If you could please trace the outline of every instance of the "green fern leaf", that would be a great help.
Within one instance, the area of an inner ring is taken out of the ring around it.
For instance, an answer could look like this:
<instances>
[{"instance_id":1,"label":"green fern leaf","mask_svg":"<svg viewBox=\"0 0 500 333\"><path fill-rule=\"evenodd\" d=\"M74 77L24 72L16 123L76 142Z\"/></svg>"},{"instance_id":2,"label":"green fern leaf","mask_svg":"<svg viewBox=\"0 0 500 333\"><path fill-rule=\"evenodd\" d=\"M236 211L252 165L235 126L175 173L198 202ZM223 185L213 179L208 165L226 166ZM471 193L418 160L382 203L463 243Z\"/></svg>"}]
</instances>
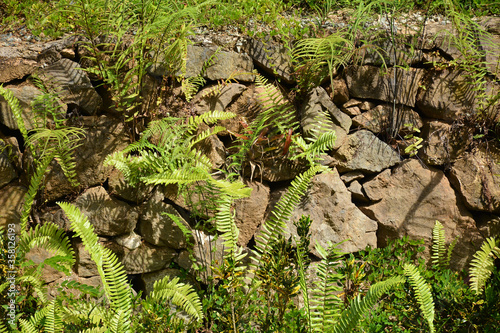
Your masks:
<instances>
[{"instance_id":1,"label":"green fern leaf","mask_svg":"<svg viewBox=\"0 0 500 333\"><path fill-rule=\"evenodd\" d=\"M427 320L430 330L430 332L434 332L434 314L435 312L433 299L430 286L427 284L418 271L417 267L412 264L404 264L404 270L406 277L407 275L408 280L414 291L418 302L420 306L423 316Z\"/></svg>"},{"instance_id":2,"label":"green fern leaf","mask_svg":"<svg viewBox=\"0 0 500 333\"><path fill-rule=\"evenodd\" d=\"M446 262L445 253L446 252L445 245L445 239L444 228L440 222L436 220L435 225L432 232L433 236L432 254L431 259L432 259L432 263L438 267L445 267L445 260Z\"/></svg>"},{"instance_id":3,"label":"green fern leaf","mask_svg":"<svg viewBox=\"0 0 500 333\"><path fill-rule=\"evenodd\" d=\"M58 304L57 304L55 299L52 299L47 306L48 309L46 315L46 321L44 326L46 331L47 332L54 333L58 333L62 331L63 327L61 318L58 309Z\"/></svg>"},{"instance_id":4,"label":"green fern leaf","mask_svg":"<svg viewBox=\"0 0 500 333\"><path fill-rule=\"evenodd\" d=\"M169 276L167 276L162 279L155 282L151 293L148 297L156 302L165 301L169 301L174 305L178 307L194 319L194 321L199 322L203 319L203 313L201 303L199 297L191 286L183 283L179 283L179 278L176 277L169 281Z\"/></svg>"},{"instance_id":5,"label":"green fern leaf","mask_svg":"<svg viewBox=\"0 0 500 333\"><path fill-rule=\"evenodd\" d=\"M405 279L401 277L393 277L381 282L379 282L371 286L366 295L361 300L361 295L357 295L350 303L349 308L343 311L333 330L334 333L350 333L355 329L361 317L366 316L369 310L379 301L380 297L393 287L397 285L405 282Z\"/></svg>"},{"instance_id":6,"label":"green fern leaf","mask_svg":"<svg viewBox=\"0 0 500 333\"><path fill-rule=\"evenodd\" d=\"M494 257L500 258L500 248L498 247L498 243L494 237L490 237L485 240L482 245L480 250L475 253L471 262L469 272L471 283L471 289L477 293L475 294L480 294L486 282L491 275L493 271L494 267Z\"/></svg>"}]
</instances>

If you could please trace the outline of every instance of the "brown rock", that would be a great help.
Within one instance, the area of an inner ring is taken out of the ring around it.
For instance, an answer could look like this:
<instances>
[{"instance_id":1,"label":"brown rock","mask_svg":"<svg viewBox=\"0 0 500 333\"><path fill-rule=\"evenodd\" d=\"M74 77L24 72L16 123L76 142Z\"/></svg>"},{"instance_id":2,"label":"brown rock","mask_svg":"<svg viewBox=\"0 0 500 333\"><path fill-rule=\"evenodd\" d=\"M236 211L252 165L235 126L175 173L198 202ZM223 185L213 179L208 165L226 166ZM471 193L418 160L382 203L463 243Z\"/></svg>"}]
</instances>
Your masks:
<instances>
[{"instance_id":1,"label":"brown rock","mask_svg":"<svg viewBox=\"0 0 500 333\"><path fill-rule=\"evenodd\" d=\"M251 38L246 51L251 58L255 61L256 65L264 70L268 74L273 75L282 80L286 83L290 84L295 81L292 75L292 62L289 50L282 46L272 41L262 41Z\"/></svg>"},{"instance_id":2,"label":"brown rock","mask_svg":"<svg viewBox=\"0 0 500 333\"><path fill-rule=\"evenodd\" d=\"M239 230L239 237L238 244L241 246L246 246L253 237L259 226L263 223L266 211L269 201L270 191L269 187L262 183L253 181L254 182L246 182L246 185L252 189L251 196L247 198L241 199L236 201L234 206L235 216L235 222Z\"/></svg>"},{"instance_id":3,"label":"brown rock","mask_svg":"<svg viewBox=\"0 0 500 333\"><path fill-rule=\"evenodd\" d=\"M20 231L19 228L21 214L22 210L22 206L24 202L24 197L28 190L25 187L11 184L4 187L0 189L0 202L2 203L0 206L0 227L6 229L8 224L14 224L18 227L16 231Z\"/></svg>"},{"instance_id":4,"label":"brown rock","mask_svg":"<svg viewBox=\"0 0 500 333\"><path fill-rule=\"evenodd\" d=\"M456 160L452 167L450 175L450 180L454 186L459 192L468 208L475 210L500 213L500 177L498 176L500 173L500 152L495 149L486 150L485 148L478 148L469 153L465 153L463 156Z\"/></svg>"},{"instance_id":5,"label":"brown rock","mask_svg":"<svg viewBox=\"0 0 500 333\"><path fill-rule=\"evenodd\" d=\"M363 185L366 194L374 204L360 208L368 215L378 221L379 227L377 235L379 246L385 246L389 239L398 239L407 234L412 239L425 239L427 252L431 249L432 230L437 219L444 225L447 244L458 236L458 242L452 257L452 267L457 270L464 268L481 241L480 235L470 214L460 202L443 172L429 167L422 166L418 160L407 160L393 170L387 170L379 174L372 180Z\"/></svg>"},{"instance_id":6,"label":"brown rock","mask_svg":"<svg viewBox=\"0 0 500 333\"><path fill-rule=\"evenodd\" d=\"M124 266L127 274L141 274L156 271L167 267L170 263L177 255L175 250L164 247L155 247L151 246L144 242L140 247L132 251L125 249L124 256L122 260Z\"/></svg>"},{"instance_id":7,"label":"brown rock","mask_svg":"<svg viewBox=\"0 0 500 333\"><path fill-rule=\"evenodd\" d=\"M392 103L395 99L397 104L402 104L407 106L414 107L418 90L424 73L423 69L416 69L388 68L386 73L382 73L380 67L364 66L351 66L346 69L345 76L350 95L355 98L370 98ZM393 83L394 79L397 83L395 87Z\"/></svg>"},{"instance_id":8,"label":"brown rock","mask_svg":"<svg viewBox=\"0 0 500 333\"><path fill-rule=\"evenodd\" d=\"M355 252L363 249L368 245L375 248L377 244L376 236L377 226L376 222L364 215L351 201L351 195L340 178L338 173L335 169L331 172L321 174L314 177L310 188L299 204L294 210L290 219L286 222L287 226L285 233L287 237L291 234L297 237L296 229L292 222L299 220L302 215L309 215L313 222L310 229L311 235L311 239L310 248L311 252L317 255L315 248L316 241L325 248L328 241L335 243L350 239L339 247L344 251ZM278 200L278 199L285 191L282 190L275 193L271 194L272 208Z\"/></svg>"},{"instance_id":9,"label":"brown rock","mask_svg":"<svg viewBox=\"0 0 500 333\"><path fill-rule=\"evenodd\" d=\"M380 133L389 130L392 132L398 133L402 130L406 130L405 124L411 124L413 127L418 129L422 127L422 121L418 113L412 110L411 108L403 106L397 106L395 110L390 106L385 104L383 105L379 105L372 109L357 116L352 119L354 126L358 126L361 128L366 129L374 133Z\"/></svg>"},{"instance_id":10,"label":"brown rock","mask_svg":"<svg viewBox=\"0 0 500 333\"><path fill-rule=\"evenodd\" d=\"M88 217L89 221L93 226L96 234L106 236L115 236L130 233L136 226L139 215L136 209L124 202L111 198L103 187L99 187L91 188L87 190L76 199L75 204L80 209L82 213Z\"/></svg>"}]
</instances>

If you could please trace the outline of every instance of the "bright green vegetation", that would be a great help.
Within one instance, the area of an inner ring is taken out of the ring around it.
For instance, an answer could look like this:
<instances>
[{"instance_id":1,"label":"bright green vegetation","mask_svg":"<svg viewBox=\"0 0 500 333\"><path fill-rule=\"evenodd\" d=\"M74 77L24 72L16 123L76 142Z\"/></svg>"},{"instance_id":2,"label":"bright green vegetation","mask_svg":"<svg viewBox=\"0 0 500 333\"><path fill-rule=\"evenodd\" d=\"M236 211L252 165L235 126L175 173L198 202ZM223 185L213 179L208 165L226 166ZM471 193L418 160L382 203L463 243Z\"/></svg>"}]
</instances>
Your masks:
<instances>
[{"instance_id":1,"label":"bright green vegetation","mask_svg":"<svg viewBox=\"0 0 500 333\"><path fill-rule=\"evenodd\" d=\"M335 133L328 130L329 118L325 115L306 139L299 135L291 104L285 101L276 86L257 75L256 82L263 90L259 98L265 107L236 141L236 149L225 169L214 172L210 161L198 147L203 140L224 130L219 121L233 118L234 114L216 111L183 119L157 115L155 107L160 101L144 94L147 70L160 59L169 59L164 71L183 86L186 101L204 84L203 78L184 78L187 38L198 24L217 28L233 23L249 34L254 34L248 20L276 23L271 34L279 35L285 42L306 36L290 51L299 71L297 97L332 76L335 71L356 59L355 46L369 15L382 12L395 12L416 9L449 15L456 27L461 27L458 43L465 58L455 61L452 65L469 71L479 88L487 76L469 39L470 14L499 13L499 7L489 1L372 1L293 1L177 1L141 0L106 1L102 0L18 1L3 0L4 26L14 28L22 21L35 32L54 37L66 33L77 33L83 36L88 73L109 91L114 109L133 130L144 124L146 129L125 149L109 156L106 163L120 170L130 184L164 185L176 184L182 194L193 184L202 184L208 198L205 204L216 211L215 217L202 222L224 241L224 260L212 264L211 275L199 288L168 277L156 282L152 293L144 298L134 296L123 267L112 252L101 245L88 219L74 206L66 202L58 203L70 221L72 233L81 240L97 267L103 288L96 288L74 282L61 283L54 299L48 299L40 271L45 265L67 274L76 261L68 235L49 222L34 228L29 226L29 215L50 165L55 159L69 180L76 184L73 150L85 135L84 130L66 126L54 96L48 90L36 103L46 106L35 113L36 129L28 133L17 101L7 89L0 87L0 93L9 103L32 161L30 187L25 199L18 231L17 263L23 263L15 282L21 289L17 297L17 328L0 321L0 332L195 332L201 329L219 332L496 332L500 322L500 278L496 262L500 257L499 239L488 238L475 256L468 272L456 272L448 268L453 245L446 249L443 227L437 222L433 233L432 260L427 264L420 258L422 243L401 239L379 249L369 249L353 254L342 253L336 244L316 248L320 261L312 264L309 254L311 220L306 216L295 222L298 236L293 239L284 237L285 224L316 174L329 171L318 163L319 155L331 149L336 139ZM245 170L259 168L254 151L261 152L260 159L275 155L301 164L303 169L277 204L255 241L254 251L247 253L237 243L239 231L234 221L233 202L249 195L250 191L241 180ZM324 22L328 12L340 8L352 11L353 25L326 38L316 25L302 27L282 13L316 15L318 22ZM479 135L490 135L486 129L488 111L498 100L498 96L484 96ZM34 246L53 251L54 256L39 264L24 259ZM6 305L10 285L3 273L0 277L1 302ZM3 242L0 253L0 271L8 272L8 248ZM195 233L184 227L184 233L194 240ZM276 139L279 143L258 139L263 136ZM200 273L209 271L207 267L198 267ZM2 230L2 242L9 230ZM2 307L2 319L8 309Z\"/></svg>"}]
</instances>

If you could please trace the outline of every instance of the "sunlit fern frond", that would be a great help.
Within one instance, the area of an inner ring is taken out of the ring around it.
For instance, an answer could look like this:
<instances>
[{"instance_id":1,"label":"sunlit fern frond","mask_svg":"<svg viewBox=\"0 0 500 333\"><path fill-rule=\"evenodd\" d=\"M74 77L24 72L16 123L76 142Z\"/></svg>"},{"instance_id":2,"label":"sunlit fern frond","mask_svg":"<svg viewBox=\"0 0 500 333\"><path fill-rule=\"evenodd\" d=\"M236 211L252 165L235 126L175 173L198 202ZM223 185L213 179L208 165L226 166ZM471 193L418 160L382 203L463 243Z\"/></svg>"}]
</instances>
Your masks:
<instances>
[{"instance_id":1,"label":"sunlit fern frond","mask_svg":"<svg viewBox=\"0 0 500 333\"><path fill-rule=\"evenodd\" d=\"M432 232L433 236L432 241L433 242L431 259L433 264L438 267L445 267L445 262L446 260L445 255L446 251L445 246L445 235L444 228L440 222L436 220L435 225Z\"/></svg>"},{"instance_id":2,"label":"sunlit fern frond","mask_svg":"<svg viewBox=\"0 0 500 333\"><path fill-rule=\"evenodd\" d=\"M329 243L326 249L317 243L316 248L322 259L320 263L317 267L317 274L318 280L315 284L310 299L311 330L314 332L326 332L330 331L336 323L342 309L342 300L338 295L341 290L341 282L343 275L337 273L336 268L339 264L343 253L337 247L338 244L333 244Z\"/></svg>"},{"instance_id":3,"label":"sunlit fern frond","mask_svg":"<svg viewBox=\"0 0 500 333\"><path fill-rule=\"evenodd\" d=\"M412 264L404 264L404 271L413 290L414 290L417 301L419 303L422 314L424 318L428 323L430 332L434 332L434 317L435 311L431 288L422 277L418 271L417 267Z\"/></svg>"},{"instance_id":4,"label":"sunlit fern frond","mask_svg":"<svg viewBox=\"0 0 500 333\"><path fill-rule=\"evenodd\" d=\"M63 323L61 317L59 308L59 304L57 303L56 299L52 299L47 306L47 310L46 315L44 327L45 328L45 332L52 333L58 333L62 331L63 329Z\"/></svg>"},{"instance_id":5,"label":"sunlit fern frond","mask_svg":"<svg viewBox=\"0 0 500 333\"><path fill-rule=\"evenodd\" d=\"M490 237L485 240L482 245L480 250L477 251L474 255L470 265L469 272L471 284L471 289L478 294L482 293L483 288L491 275L494 269L494 258L500 258L500 247L498 246L498 242L494 237Z\"/></svg>"},{"instance_id":6,"label":"sunlit fern frond","mask_svg":"<svg viewBox=\"0 0 500 333\"><path fill-rule=\"evenodd\" d=\"M41 188L44 177L50 163L53 159L56 153L53 151L51 155L46 155L39 161L36 169L34 174L30 180L30 185L28 191L24 197L24 201L20 221L21 226L20 226L22 234L26 232L27 228L28 218L30 214L34 200L39 189Z\"/></svg>"},{"instance_id":7,"label":"sunlit fern frond","mask_svg":"<svg viewBox=\"0 0 500 333\"><path fill-rule=\"evenodd\" d=\"M12 111L14 118L21 133L26 143L28 140L28 131L22 116L22 110L20 106L19 101L13 94L12 91L0 85L0 95L2 95L7 102ZM34 147L29 147L32 148Z\"/></svg>"},{"instance_id":8,"label":"sunlit fern frond","mask_svg":"<svg viewBox=\"0 0 500 333\"><path fill-rule=\"evenodd\" d=\"M294 139L298 146L303 149L303 151L291 157L291 160L299 159L303 158L307 160L312 164L316 163L319 158L323 154L327 151L333 148L334 145L337 138L334 131L330 131L321 133L318 138L314 139L311 143L307 143L301 138Z\"/></svg>"},{"instance_id":9,"label":"sunlit fern frond","mask_svg":"<svg viewBox=\"0 0 500 333\"><path fill-rule=\"evenodd\" d=\"M209 137L218 133L226 130L226 128L222 126L215 126L212 128L210 128L202 132L195 137L191 142L189 148L191 149L193 146Z\"/></svg>"},{"instance_id":10,"label":"sunlit fern frond","mask_svg":"<svg viewBox=\"0 0 500 333\"><path fill-rule=\"evenodd\" d=\"M342 312L332 332L337 333L348 333L353 332L361 318L366 316L372 307L379 301L380 297L393 287L406 281L403 277L393 277L375 284L371 286L367 293L363 298L358 294L350 303L349 307Z\"/></svg>"},{"instance_id":11,"label":"sunlit fern frond","mask_svg":"<svg viewBox=\"0 0 500 333\"><path fill-rule=\"evenodd\" d=\"M29 230L21 237L19 247L20 245L20 252L24 254L29 252L33 247L41 247L48 251L53 251L54 255L60 258L65 258L62 268L64 272L69 273L75 261L74 254L70 241L65 232L56 225L47 221L44 225L36 225L35 228Z\"/></svg>"},{"instance_id":12,"label":"sunlit fern frond","mask_svg":"<svg viewBox=\"0 0 500 333\"><path fill-rule=\"evenodd\" d=\"M155 282L151 293L148 298L156 302L170 302L181 310L185 312L196 322L200 322L203 318L203 312L201 302L195 290L189 284L180 283L178 277L169 280L169 276L165 276L164 278Z\"/></svg>"},{"instance_id":13,"label":"sunlit fern frond","mask_svg":"<svg viewBox=\"0 0 500 333\"><path fill-rule=\"evenodd\" d=\"M123 267L114 253L100 244L92 226L87 217L85 217L77 207L68 203L60 202L58 204L71 222L71 227L82 240L82 242L92 259L96 264L98 272L101 278L106 296L110 303L111 310L115 312L122 311L124 320L123 325L129 328L124 332L129 332L132 308L132 295L131 288L127 280L127 276Z\"/></svg>"},{"instance_id":14,"label":"sunlit fern frond","mask_svg":"<svg viewBox=\"0 0 500 333\"><path fill-rule=\"evenodd\" d=\"M42 304L43 304L47 303L46 288L44 285L44 281L33 275L23 275L18 278L19 283L20 282L24 282L29 284L37 294L37 296Z\"/></svg>"},{"instance_id":15,"label":"sunlit fern frond","mask_svg":"<svg viewBox=\"0 0 500 333\"><path fill-rule=\"evenodd\" d=\"M286 226L286 222L290 217L292 213L300 201L302 197L306 192L312 179L317 173L326 171L326 168L320 165L313 165L306 171L295 178L285 193L278 202L273 210L269 219L264 223L261 234L256 237L256 249L253 258L257 266L260 266L260 259L263 254L267 253L269 244L276 240L277 236L282 234Z\"/></svg>"},{"instance_id":16,"label":"sunlit fern frond","mask_svg":"<svg viewBox=\"0 0 500 333\"><path fill-rule=\"evenodd\" d=\"M227 120L236 117L236 114L232 112L213 110L215 111L209 111L202 114L203 115L189 117L188 122L188 133L192 133L199 128L200 125L204 123L208 125L214 124L220 120Z\"/></svg>"}]
</instances>

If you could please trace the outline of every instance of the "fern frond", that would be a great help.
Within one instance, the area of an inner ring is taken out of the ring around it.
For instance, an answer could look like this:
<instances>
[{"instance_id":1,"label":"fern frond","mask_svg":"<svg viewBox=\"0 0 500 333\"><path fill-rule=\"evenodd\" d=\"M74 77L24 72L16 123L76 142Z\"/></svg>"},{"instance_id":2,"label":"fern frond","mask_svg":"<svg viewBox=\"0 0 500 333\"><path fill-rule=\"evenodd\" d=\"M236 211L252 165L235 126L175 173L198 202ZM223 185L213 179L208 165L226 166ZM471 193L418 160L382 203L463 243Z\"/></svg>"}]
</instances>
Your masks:
<instances>
[{"instance_id":1,"label":"fern frond","mask_svg":"<svg viewBox=\"0 0 500 333\"><path fill-rule=\"evenodd\" d=\"M292 157L291 160L299 159L304 158L308 160L313 165L319 157L328 150L333 148L337 137L334 131L330 131L321 133L318 138L313 140L312 142L308 144L301 138L297 141L301 141L298 144L301 148L304 147L304 151Z\"/></svg>"},{"instance_id":2,"label":"fern frond","mask_svg":"<svg viewBox=\"0 0 500 333\"><path fill-rule=\"evenodd\" d=\"M193 116L189 117L188 122L188 128L187 133L193 133L203 123L210 125L215 123L220 120L227 120L236 117L236 113L225 111L221 111L213 110L215 111L210 111L198 116Z\"/></svg>"},{"instance_id":3,"label":"fern frond","mask_svg":"<svg viewBox=\"0 0 500 333\"><path fill-rule=\"evenodd\" d=\"M59 257L56 259L64 261L65 265L57 267L68 275L75 262L73 250L68 237L67 237L65 232L56 225L49 222L42 225L36 225L35 228L30 230L21 237L20 242L20 252L24 254L29 252L33 247L40 247L50 251L54 251L54 255ZM46 260L48 264L50 262Z\"/></svg>"},{"instance_id":4,"label":"fern frond","mask_svg":"<svg viewBox=\"0 0 500 333\"><path fill-rule=\"evenodd\" d=\"M183 283L179 283L179 278L177 277L169 281L169 276L167 276L162 279L155 282L151 293L148 297L152 300L158 302L165 301L169 301L193 318L196 322L200 322L203 318L203 313L201 303L199 297L191 286Z\"/></svg>"},{"instance_id":5,"label":"fern frond","mask_svg":"<svg viewBox=\"0 0 500 333\"><path fill-rule=\"evenodd\" d=\"M205 85L206 81L202 76L197 76L193 77L183 78L181 84L182 92L183 92L187 102L190 102L191 100L194 96L199 90L199 89Z\"/></svg>"},{"instance_id":6,"label":"fern frond","mask_svg":"<svg viewBox=\"0 0 500 333\"><path fill-rule=\"evenodd\" d=\"M436 220L435 225L432 232L433 236L432 241L433 241L432 250L432 256L431 254L432 263L438 267L445 267L445 260L446 262L445 253L446 252L445 245L445 239L444 228L440 222Z\"/></svg>"},{"instance_id":7,"label":"fern frond","mask_svg":"<svg viewBox=\"0 0 500 333\"><path fill-rule=\"evenodd\" d=\"M494 267L494 258L500 258L500 249L498 245L498 241L494 237L490 237L485 240L482 245L480 250L475 253L471 262L469 272L471 284L471 289L477 293L475 294L480 294L488 279L491 275L493 271Z\"/></svg>"},{"instance_id":8,"label":"fern frond","mask_svg":"<svg viewBox=\"0 0 500 333\"><path fill-rule=\"evenodd\" d=\"M105 293L110 302L111 309L116 312L121 311L126 314L124 322L130 328L130 317L132 309L132 297L131 288L127 281L127 276L123 267L114 253L110 250L98 243L98 238L94 231L93 227L88 220L76 206L63 202L59 202L58 204L71 222L72 228L81 239L86 249L95 263L103 284Z\"/></svg>"},{"instance_id":9,"label":"fern frond","mask_svg":"<svg viewBox=\"0 0 500 333\"><path fill-rule=\"evenodd\" d=\"M28 141L28 132L22 116L22 110L20 106L19 101L13 94L12 91L0 85L0 93L7 102L12 111L14 118L23 137L26 143ZM33 151L32 146L29 146L30 150Z\"/></svg>"},{"instance_id":10,"label":"fern frond","mask_svg":"<svg viewBox=\"0 0 500 333\"><path fill-rule=\"evenodd\" d=\"M218 199L218 210L216 214L216 227L218 231L222 234L221 236L224 240L224 250L234 259L233 255L237 247L237 243L239 234L239 231L235 223L233 214L231 211L231 207L233 203L233 199L228 195L224 195Z\"/></svg>"},{"instance_id":11,"label":"fern frond","mask_svg":"<svg viewBox=\"0 0 500 333\"><path fill-rule=\"evenodd\" d=\"M226 128L222 126L213 126L215 127L206 130L196 136L191 142L189 146L190 150L193 146L209 137L210 136L215 135L218 133L226 130Z\"/></svg>"},{"instance_id":12,"label":"fern frond","mask_svg":"<svg viewBox=\"0 0 500 333\"><path fill-rule=\"evenodd\" d=\"M327 168L320 165L313 165L306 171L295 178L292 182L286 193L280 199L273 210L271 217L265 222L260 235L256 239L256 250L253 258L259 267L261 256L265 253L267 253L269 244L273 241L277 239L278 235L282 234L286 226L286 222L290 217L293 211L307 190L312 178L318 173L328 170Z\"/></svg>"},{"instance_id":13,"label":"fern frond","mask_svg":"<svg viewBox=\"0 0 500 333\"><path fill-rule=\"evenodd\" d=\"M40 300L43 305L47 302L46 293L46 289L44 286L44 282L39 279L33 275L23 275L18 278L19 283L20 282L26 282L30 284L35 292L37 293L37 296Z\"/></svg>"},{"instance_id":14,"label":"fern frond","mask_svg":"<svg viewBox=\"0 0 500 333\"><path fill-rule=\"evenodd\" d=\"M60 315L58 307L58 304L56 303L56 299L51 300L47 306L47 308L46 319L44 327L46 331L46 332L53 333L58 333L62 331L63 325Z\"/></svg>"},{"instance_id":15,"label":"fern frond","mask_svg":"<svg viewBox=\"0 0 500 333\"><path fill-rule=\"evenodd\" d=\"M427 284L418 271L417 267L412 264L404 264L404 271L412 288L415 292L416 298L420 306L424 319L428 322L429 328L431 333L434 332L434 316L435 312L433 299L430 286Z\"/></svg>"},{"instance_id":16,"label":"fern frond","mask_svg":"<svg viewBox=\"0 0 500 333\"><path fill-rule=\"evenodd\" d=\"M317 274L318 280L312 292L310 308L311 324L311 330L314 332L326 332L331 331L339 316L341 311L342 301L338 294L342 289L340 286L343 275L336 273L335 269L338 265L343 254L337 247L339 245L329 243L327 249L316 243L316 248L322 259L320 263L317 267Z\"/></svg>"},{"instance_id":17,"label":"fern frond","mask_svg":"<svg viewBox=\"0 0 500 333\"><path fill-rule=\"evenodd\" d=\"M30 322L26 320L21 318L20 320L19 318L19 322L21 326L22 330L21 332L24 333L38 333L38 331L34 325Z\"/></svg>"},{"instance_id":18,"label":"fern frond","mask_svg":"<svg viewBox=\"0 0 500 333\"><path fill-rule=\"evenodd\" d=\"M392 288L392 287L405 282L405 278L397 276L377 283L371 286L366 295L361 300L361 295L358 294L350 303L349 308L343 311L333 330L334 333L350 333L356 328L357 324L362 316L366 316L368 312L378 301L382 295Z\"/></svg>"},{"instance_id":19,"label":"fern frond","mask_svg":"<svg viewBox=\"0 0 500 333\"><path fill-rule=\"evenodd\" d=\"M50 163L56 154L53 152L52 154L44 156L39 162L36 169L34 174L30 180L30 186L28 192L24 195L24 200L20 222L21 234L25 233L27 230L27 225L29 214L30 214L35 197L38 191L42 185L44 175L47 170Z\"/></svg>"}]
</instances>

